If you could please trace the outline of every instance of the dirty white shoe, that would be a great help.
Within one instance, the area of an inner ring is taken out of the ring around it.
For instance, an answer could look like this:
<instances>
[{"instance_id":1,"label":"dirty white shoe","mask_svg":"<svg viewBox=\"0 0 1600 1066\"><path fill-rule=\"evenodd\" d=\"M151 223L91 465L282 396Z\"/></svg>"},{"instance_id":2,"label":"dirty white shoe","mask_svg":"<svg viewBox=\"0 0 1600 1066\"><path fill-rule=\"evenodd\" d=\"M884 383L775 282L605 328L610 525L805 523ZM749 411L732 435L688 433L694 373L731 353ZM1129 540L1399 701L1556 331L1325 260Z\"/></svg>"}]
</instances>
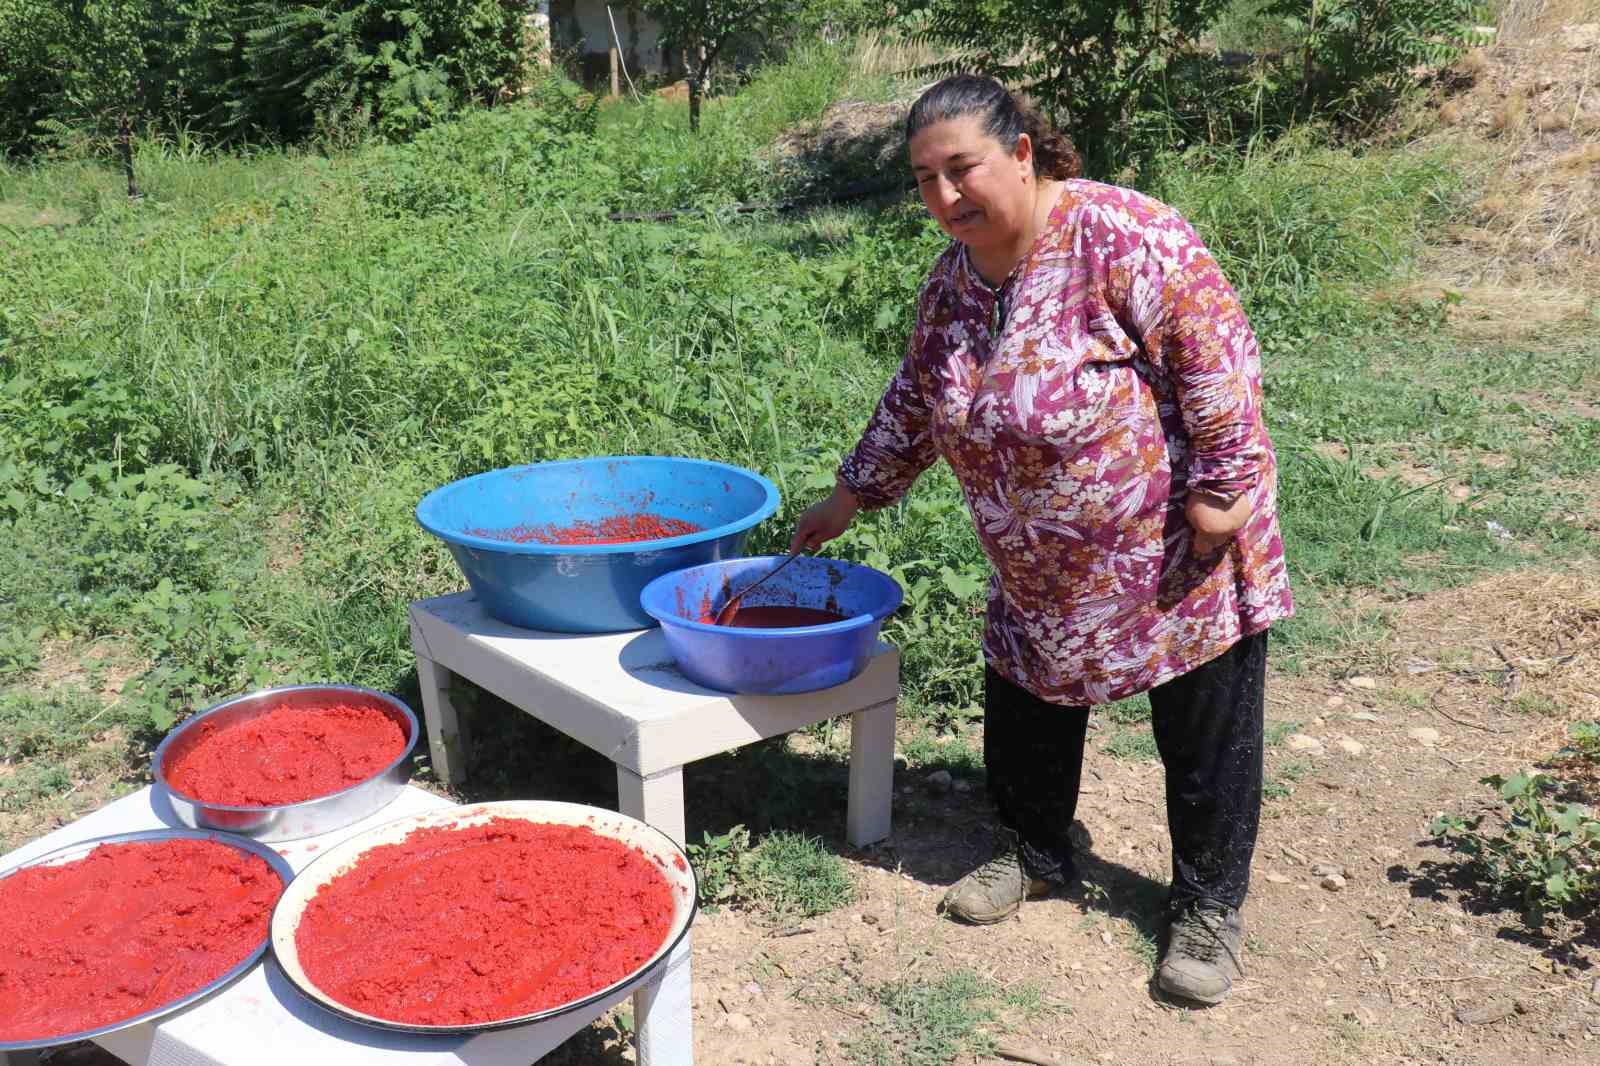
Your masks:
<instances>
[{"instance_id":1,"label":"dirty white shoe","mask_svg":"<svg viewBox=\"0 0 1600 1066\"><path fill-rule=\"evenodd\" d=\"M1243 923L1238 909L1208 901L1199 901L1191 905L1171 923L1167 948L1157 976L1158 987L1170 995L1207 1005L1219 1004L1230 993L1234 979L1242 975Z\"/></svg>"},{"instance_id":2,"label":"dirty white shoe","mask_svg":"<svg viewBox=\"0 0 1600 1066\"><path fill-rule=\"evenodd\" d=\"M1016 914L1025 899L1042 897L1051 891L1051 885L1046 881L1031 877L1024 868L1018 849L1014 845L956 882L946 893L940 905L941 912L957 920L977 924L989 924L1001 921Z\"/></svg>"}]
</instances>

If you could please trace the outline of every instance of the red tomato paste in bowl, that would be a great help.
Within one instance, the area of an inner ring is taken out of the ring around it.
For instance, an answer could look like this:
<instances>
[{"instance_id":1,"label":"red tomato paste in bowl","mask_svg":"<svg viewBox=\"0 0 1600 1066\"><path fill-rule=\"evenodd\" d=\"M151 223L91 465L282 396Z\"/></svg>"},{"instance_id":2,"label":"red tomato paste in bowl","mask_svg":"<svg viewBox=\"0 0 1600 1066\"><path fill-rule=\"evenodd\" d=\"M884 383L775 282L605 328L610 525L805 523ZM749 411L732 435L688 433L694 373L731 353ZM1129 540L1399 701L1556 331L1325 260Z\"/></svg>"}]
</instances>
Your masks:
<instances>
[{"instance_id":1,"label":"red tomato paste in bowl","mask_svg":"<svg viewBox=\"0 0 1600 1066\"><path fill-rule=\"evenodd\" d=\"M394 762L404 751L410 739L402 725L378 707L336 704L323 707L279 707L257 717L220 726L201 721L195 728L201 736L164 769L168 785L181 794L204 803L264 807L298 803L328 795L372 778Z\"/></svg>"},{"instance_id":2,"label":"red tomato paste in bowl","mask_svg":"<svg viewBox=\"0 0 1600 1066\"><path fill-rule=\"evenodd\" d=\"M475 826L419 828L399 843L371 848L344 872L321 887L307 905L294 932L297 957L307 979L329 998L360 1012L398 1023L449 1026L484 1024L521 1017L584 998L636 972L662 946L674 920L673 889L654 861L637 849L584 827L497 818Z\"/></svg>"},{"instance_id":3,"label":"red tomato paste in bowl","mask_svg":"<svg viewBox=\"0 0 1600 1066\"><path fill-rule=\"evenodd\" d=\"M523 525L496 530L474 528L466 530L469 535L520 544L535 543L547 545L579 546L638 542L665 539L701 532L703 527L681 520L645 513L616 516L592 522L580 522L565 526L546 525L540 526Z\"/></svg>"},{"instance_id":4,"label":"red tomato paste in bowl","mask_svg":"<svg viewBox=\"0 0 1600 1066\"><path fill-rule=\"evenodd\" d=\"M150 1012L201 989L246 959L267 937L272 910L283 888L282 880L263 858L214 841L182 839L102 845L75 861L20 870L0 882L0 1041L38 1041L96 1029Z\"/></svg>"}]
</instances>

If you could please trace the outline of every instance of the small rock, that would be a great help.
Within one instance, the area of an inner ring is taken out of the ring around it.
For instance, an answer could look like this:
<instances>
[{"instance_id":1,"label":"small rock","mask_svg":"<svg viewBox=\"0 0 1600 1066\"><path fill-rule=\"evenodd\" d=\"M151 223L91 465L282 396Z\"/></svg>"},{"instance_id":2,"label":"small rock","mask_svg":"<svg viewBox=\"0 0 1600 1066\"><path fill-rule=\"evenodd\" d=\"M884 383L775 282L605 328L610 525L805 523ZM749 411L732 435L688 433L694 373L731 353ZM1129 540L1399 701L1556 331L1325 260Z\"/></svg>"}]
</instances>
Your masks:
<instances>
[{"instance_id":1,"label":"small rock","mask_svg":"<svg viewBox=\"0 0 1600 1066\"><path fill-rule=\"evenodd\" d=\"M753 1022L746 1014L736 1012L727 1014L722 1021L723 1026L735 1032L749 1032L753 1027Z\"/></svg>"},{"instance_id":2,"label":"small rock","mask_svg":"<svg viewBox=\"0 0 1600 1066\"><path fill-rule=\"evenodd\" d=\"M1511 534L1508 528L1492 519L1485 522L1485 530L1492 536L1501 540L1511 540Z\"/></svg>"},{"instance_id":3,"label":"small rock","mask_svg":"<svg viewBox=\"0 0 1600 1066\"><path fill-rule=\"evenodd\" d=\"M1352 720L1371 723L1376 723L1382 721L1381 717L1369 711L1357 711L1348 713L1347 717Z\"/></svg>"},{"instance_id":4,"label":"small rock","mask_svg":"<svg viewBox=\"0 0 1600 1066\"><path fill-rule=\"evenodd\" d=\"M1321 741L1307 734L1296 733L1288 736L1285 741L1287 747L1292 751L1302 753L1320 753L1324 750Z\"/></svg>"},{"instance_id":5,"label":"small rock","mask_svg":"<svg viewBox=\"0 0 1600 1066\"><path fill-rule=\"evenodd\" d=\"M1487 1024L1502 1020L1514 1013L1515 1007L1510 999L1493 1001L1473 1007L1458 1007L1455 1012L1456 1019L1463 1024Z\"/></svg>"},{"instance_id":6,"label":"small rock","mask_svg":"<svg viewBox=\"0 0 1600 1066\"><path fill-rule=\"evenodd\" d=\"M861 922L870 926L874 926L878 924L879 919L875 915L869 914L862 914L860 917Z\"/></svg>"},{"instance_id":7,"label":"small rock","mask_svg":"<svg viewBox=\"0 0 1600 1066\"><path fill-rule=\"evenodd\" d=\"M1292 883L1292 879L1282 874L1275 872L1269 872L1264 875L1266 880L1270 883L1282 885Z\"/></svg>"},{"instance_id":8,"label":"small rock","mask_svg":"<svg viewBox=\"0 0 1600 1066\"><path fill-rule=\"evenodd\" d=\"M1321 878L1332 876L1347 877L1347 871L1343 866L1332 863L1316 863L1311 868L1311 875Z\"/></svg>"},{"instance_id":9,"label":"small rock","mask_svg":"<svg viewBox=\"0 0 1600 1066\"><path fill-rule=\"evenodd\" d=\"M963 794L972 792L972 783L963 778L957 778L953 780L952 788L954 792Z\"/></svg>"},{"instance_id":10,"label":"small rock","mask_svg":"<svg viewBox=\"0 0 1600 1066\"><path fill-rule=\"evenodd\" d=\"M1418 743L1426 747L1436 746L1441 741L1441 735L1438 730L1431 727L1415 727L1408 730L1407 735Z\"/></svg>"},{"instance_id":11,"label":"small rock","mask_svg":"<svg viewBox=\"0 0 1600 1066\"><path fill-rule=\"evenodd\" d=\"M1461 925L1452 922L1447 925L1447 931L1452 937L1461 938L1467 936L1467 930Z\"/></svg>"},{"instance_id":12,"label":"small rock","mask_svg":"<svg viewBox=\"0 0 1600 1066\"><path fill-rule=\"evenodd\" d=\"M1365 753L1365 748L1363 744L1347 736L1342 736L1336 739L1336 745L1345 753L1352 756L1359 756Z\"/></svg>"},{"instance_id":13,"label":"small rock","mask_svg":"<svg viewBox=\"0 0 1600 1066\"><path fill-rule=\"evenodd\" d=\"M943 770L938 770L929 774L926 779L926 784L929 791L937 795L945 794L953 788L953 778L949 771Z\"/></svg>"},{"instance_id":14,"label":"small rock","mask_svg":"<svg viewBox=\"0 0 1600 1066\"><path fill-rule=\"evenodd\" d=\"M1527 1001L1520 998L1513 1000L1513 1007L1516 1014L1527 1014L1531 1012L1531 1006Z\"/></svg>"},{"instance_id":15,"label":"small rock","mask_svg":"<svg viewBox=\"0 0 1600 1066\"><path fill-rule=\"evenodd\" d=\"M1377 680L1369 676L1355 676L1346 679L1346 684L1354 689L1361 690L1375 690L1377 687Z\"/></svg>"},{"instance_id":16,"label":"small rock","mask_svg":"<svg viewBox=\"0 0 1600 1066\"><path fill-rule=\"evenodd\" d=\"M1328 698L1325 704L1327 708L1333 709L1341 707L1345 705L1346 701L1342 696L1335 695Z\"/></svg>"},{"instance_id":17,"label":"small rock","mask_svg":"<svg viewBox=\"0 0 1600 1066\"><path fill-rule=\"evenodd\" d=\"M1330 892L1337 892L1341 891L1346 887L1347 881L1343 876L1335 875L1331 875L1323 877L1320 883L1321 887Z\"/></svg>"}]
</instances>

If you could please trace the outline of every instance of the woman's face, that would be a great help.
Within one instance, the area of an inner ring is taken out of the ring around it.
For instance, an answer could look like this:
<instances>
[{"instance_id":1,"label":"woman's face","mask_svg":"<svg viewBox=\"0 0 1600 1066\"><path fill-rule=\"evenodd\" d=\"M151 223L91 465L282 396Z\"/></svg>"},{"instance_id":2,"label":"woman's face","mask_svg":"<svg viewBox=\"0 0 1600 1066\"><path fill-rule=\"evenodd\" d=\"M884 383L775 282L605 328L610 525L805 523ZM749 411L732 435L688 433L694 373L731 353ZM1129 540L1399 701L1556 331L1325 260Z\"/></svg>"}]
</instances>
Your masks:
<instances>
[{"instance_id":1,"label":"woman's face","mask_svg":"<svg viewBox=\"0 0 1600 1066\"><path fill-rule=\"evenodd\" d=\"M935 122L913 135L910 144L911 163L921 195L931 215L948 235L976 249L1009 246L1025 231L1033 208L1031 184L1033 175L1032 146L1026 134L1020 136L1015 150L1009 151L983 130L978 118L968 116Z\"/></svg>"}]
</instances>

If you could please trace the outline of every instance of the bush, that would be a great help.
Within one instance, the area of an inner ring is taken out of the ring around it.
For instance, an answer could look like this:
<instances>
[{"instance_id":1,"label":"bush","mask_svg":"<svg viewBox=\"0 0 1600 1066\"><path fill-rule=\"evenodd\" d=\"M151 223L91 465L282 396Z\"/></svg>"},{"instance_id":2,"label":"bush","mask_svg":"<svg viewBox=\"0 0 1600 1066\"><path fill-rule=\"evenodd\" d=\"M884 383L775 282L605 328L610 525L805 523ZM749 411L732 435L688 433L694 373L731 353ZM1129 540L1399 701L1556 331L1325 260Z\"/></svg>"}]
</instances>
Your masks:
<instances>
[{"instance_id":1,"label":"bush","mask_svg":"<svg viewBox=\"0 0 1600 1066\"><path fill-rule=\"evenodd\" d=\"M1518 900L1530 925L1541 926L1546 914L1589 902L1600 896L1600 820L1583 804L1550 802L1550 797L1560 790L1557 782L1547 775L1519 773L1507 778L1497 775L1483 778L1480 782L1496 789L1505 809L1499 813L1499 832L1482 832L1485 815L1468 819L1446 814L1434 820L1428 831L1444 844L1464 856L1494 891Z\"/></svg>"},{"instance_id":2,"label":"bush","mask_svg":"<svg viewBox=\"0 0 1600 1066\"><path fill-rule=\"evenodd\" d=\"M48 137L86 128L103 132L121 118L237 138L297 141L317 131L355 125L392 137L403 137L470 103L492 104L520 91L526 69L525 6L512 0L332 0L325 4L296 0L88 0L69 6L44 0L0 0L0 38L9 62L0 69L0 151L23 156L40 149Z\"/></svg>"},{"instance_id":3,"label":"bush","mask_svg":"<svg viewBox=\"0 0 1600 1066\"><path fill-rule=\"evenodd\" d=\"M444 214L477 217L492 206L513 210L523 206L569 203L574 211L599 210L615 175L595 154L590 143L597 122L597 104L564 79L552 75L538 84L527 102L489 111L476 110L455 121L423 130L409 143L371 154L367 161L372 199L394 216Z\"/></svg>"},{"instance_id":4,"label":"bush","mask_svg":"<svg viewBox=\"0 0 1600 1066\"><path fill-rule=\"evenodd\" d=\"M297 139L322 126L351 122L373 126L384 136L406 136L469 102L490 103L518 88L527 63L522 26L526 8L509 0L341 0L325 6L294 0L240 0L239 22L247 27L239 77L229 90L229 125L247 130L269 131L285 139Z\"/></svg>"}]
</instances>

